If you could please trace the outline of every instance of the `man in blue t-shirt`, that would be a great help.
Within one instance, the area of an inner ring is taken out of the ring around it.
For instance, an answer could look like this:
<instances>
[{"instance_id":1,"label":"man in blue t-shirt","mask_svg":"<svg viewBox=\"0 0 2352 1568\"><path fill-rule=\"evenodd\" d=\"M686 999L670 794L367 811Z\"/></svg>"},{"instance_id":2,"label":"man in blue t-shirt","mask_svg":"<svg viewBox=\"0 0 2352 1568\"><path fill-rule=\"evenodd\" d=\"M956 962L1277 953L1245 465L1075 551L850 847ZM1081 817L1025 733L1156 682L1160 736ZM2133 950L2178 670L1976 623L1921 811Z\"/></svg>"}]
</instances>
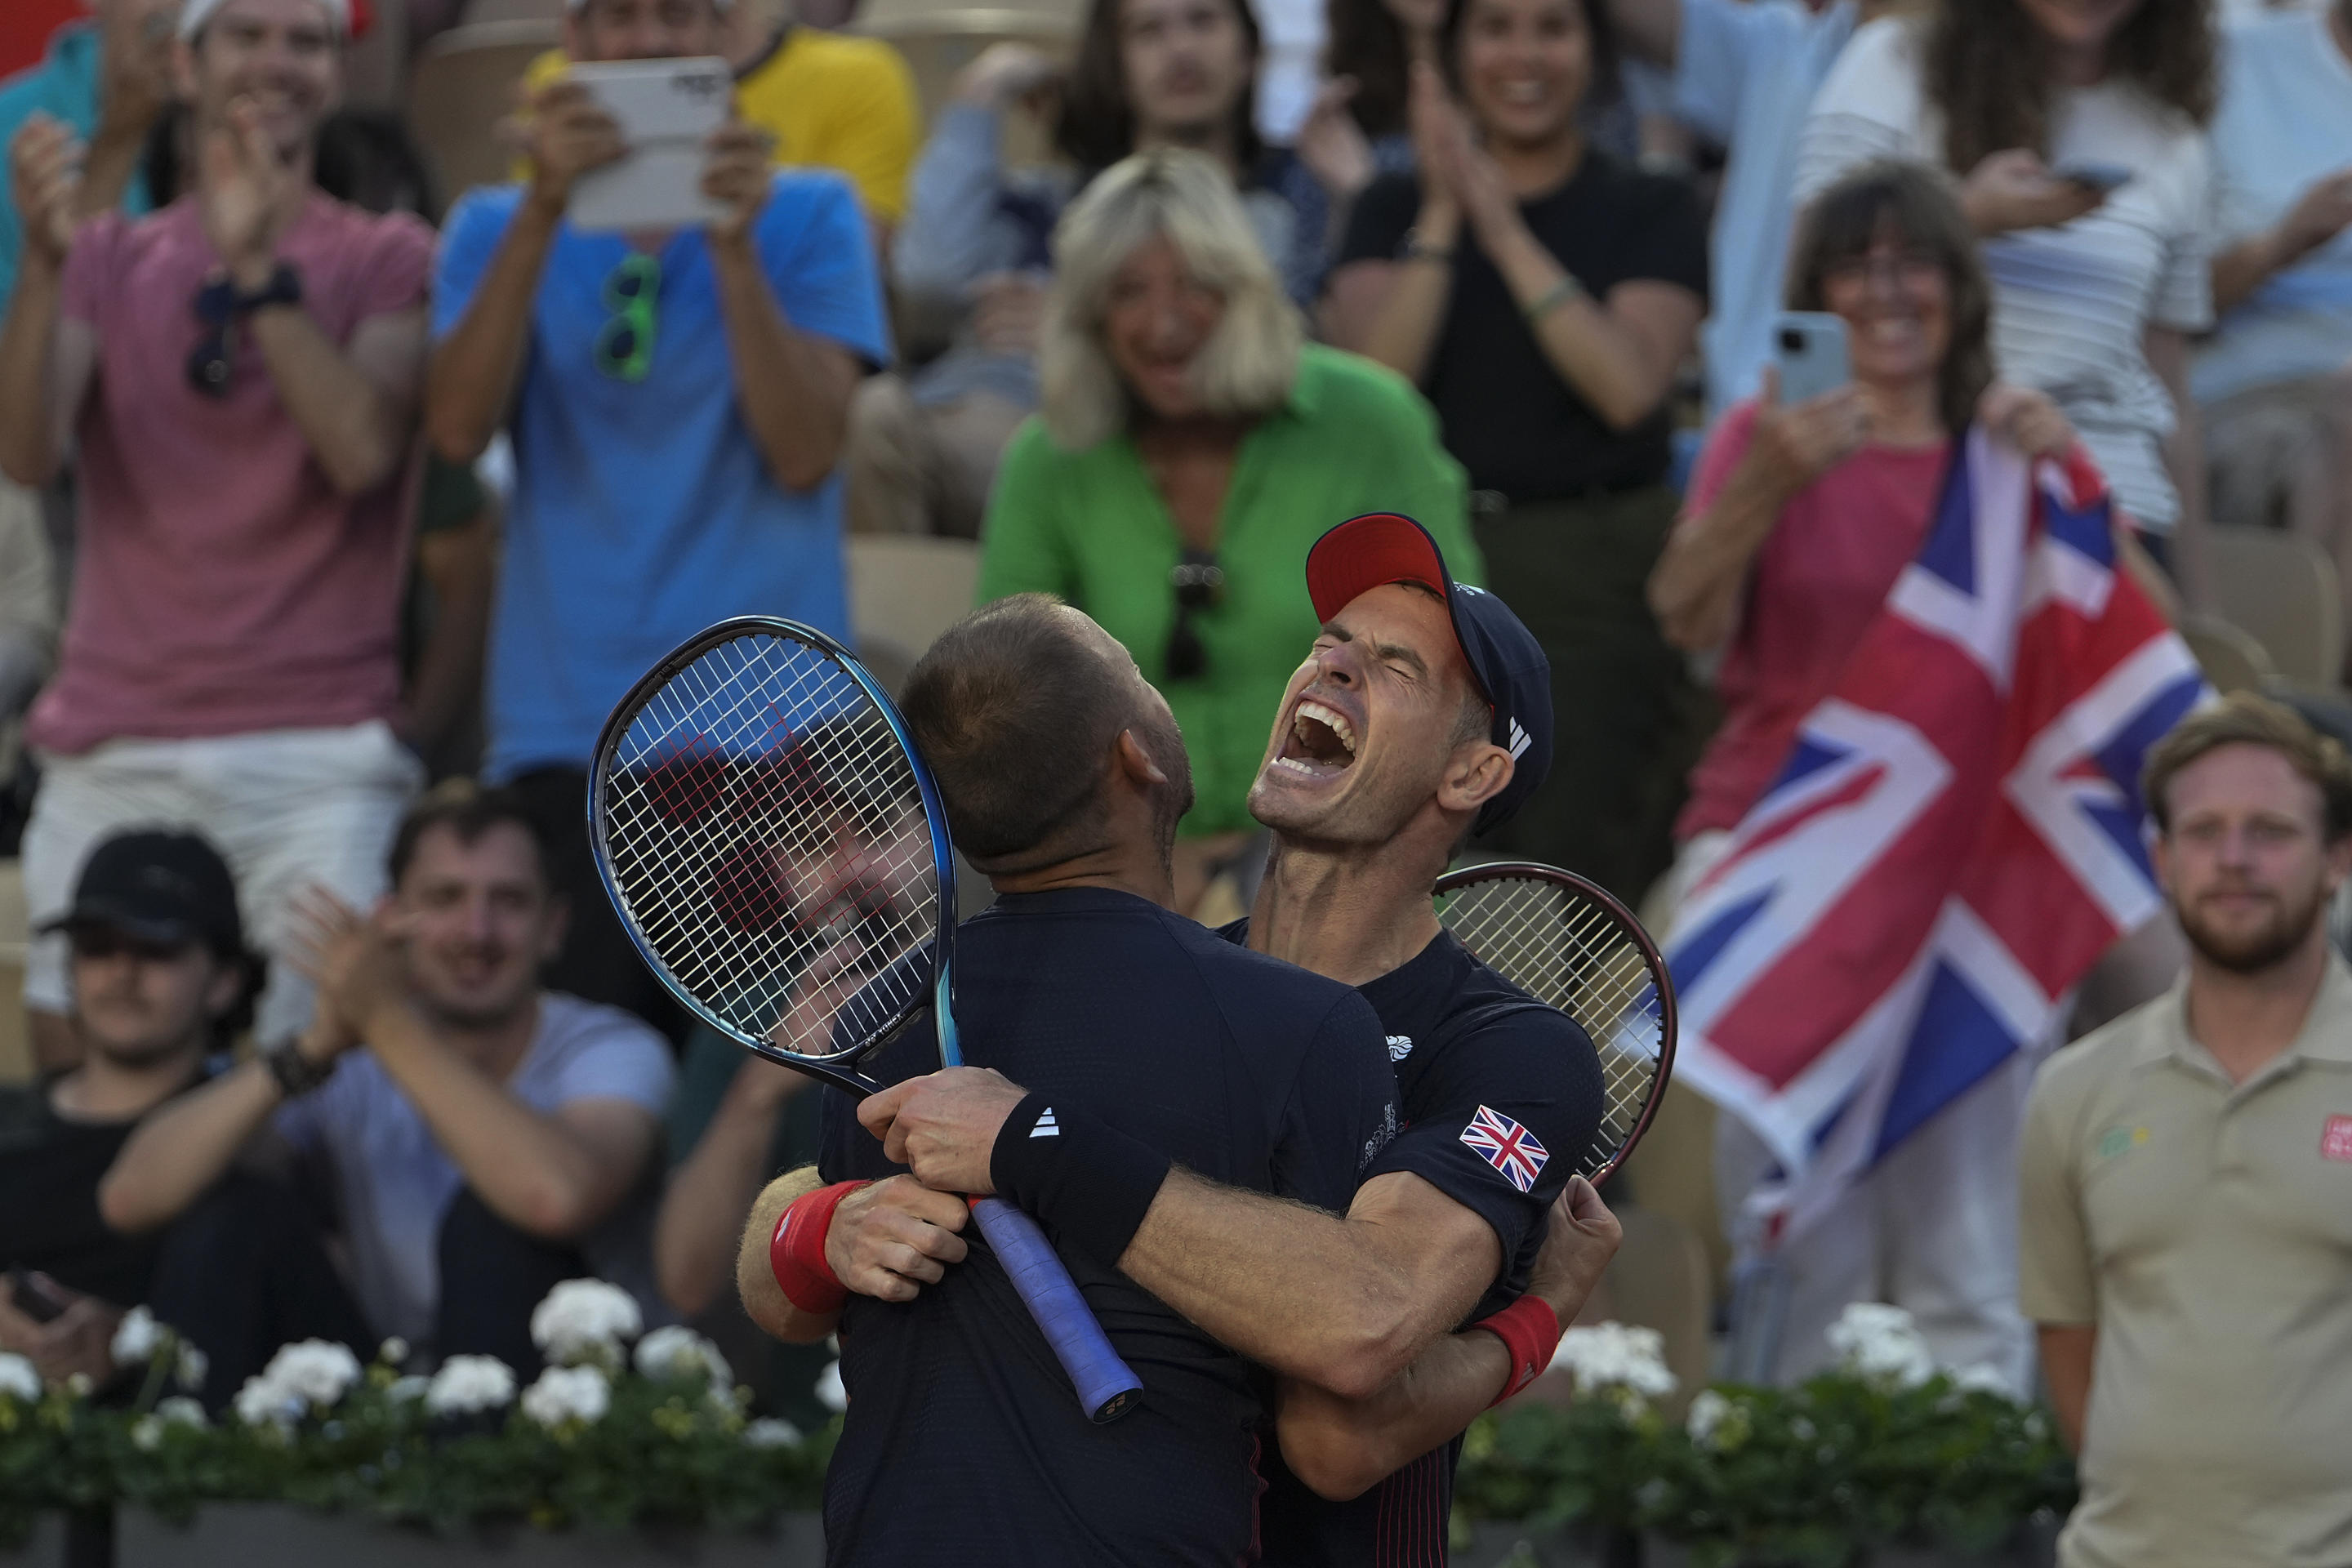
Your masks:
<instances>
[{"instance_id":1,"label":"man in blue t-shirt","mask_svg":"<svg viewBox=\"0 0 2352 1568\"><path fill-rule=\"evenodd\" d=\"M584 768L604 719L630 685L675 645L718 619L750 612L782 616L846 637L848 617L835 463L854 386L891 354L866 221L845 178L826 170L772 170L763 133L733 121L712 136L701 189L724 210L708 227L660 234L583 233L563 216L576 178L625 154L619 129L582 83L558 78L535 93L529 110L529 183L469 192L448 217L437 273L425 426L442 457L470 463L502 427L512 435L516 471L494 617L485 775L515 787L541 815L576 921L550 983L667 1021L676 1015L614 919L593 868L583 825ZM722 55L726 20L719 0L572 0L565 45L575 61Z\"/></svg>"},{"instance_id":2,"label":"man in blue t-shirt","mask_svg":"<svg viewBox=\"0 0 2352 1568\"><path fill-rule=\"evenodd\" d=\"M1531 1382L1616 1247L1616 1224L1575 1169L1595 1148L1606 1103L1600 1060L1581 1028L1473 959L1435 919L1431 887L1468 834L1501 822L1540 784L1552 753L1549 668L1538 643L1496 595L1453 583L1433 539L1411 519L1378 513L1339 524L1308 552L1307 586L1325 627L1287 689L1250 804L1276 841L1252 919L1228 936L1355 987L1381 1016L1403 1130L1378 1154L1343 1217L1270 1202L1139 1151L1122 1131L1055 1100L1055 1136L1034 1138L1039 1097L975 1068L936 1074L869 1100L864 1115L929 1188L1003 1194L1052 1227L1095 1213L1141 1214L1140 1223L1097 1247L1127 1277L1285 1381L1261 1523L1265 1562L1343 1568L1443 1562L1459 1435L1479 1410ZM845 1215L831 1236L845 1286L875 1292L921 1284L947 1254L923 1226L961 1222L899 1184Z\"/></svg>"},{"instance_id":3,"label":"man in blue t-shirt","mask_svg":"<svg viewBox=\"0 0 2352 1568\"><path fill-rule=\"evenodd\" d=\"M1192 792L1182 742L1166 706L1118 643L1077 611L1038 595L1017 595L981 610L944 634L909 676L904 707L964 853L992 879L999 901L958 931L957 1019L967 1054L1030 1087L1025 1135L1061 1110L1117 1131L1164 1171L1171 1160L1227 1190L1308 1214L1342 1208L1394 1129L1393 1082L1374 1011L1348 987L1244 950L1171 911L1171 846ZM819 1187L800 1173L778 1182L755 1207L740 1272L748 1310L780 1337L805 1342L839 1330L849 1414L826 1479L827 1560L833 1564L1231 1563L1253 1558L1266 1381L1247 1362L1112 1268L1143 1213L1122 1205L1138 1183L1103 1181L1100 1204L1066 1194L1045 1230L1111 1342L1144 1385L1138 1409L1095 1426L992 1254L943 1229L959 1267L909 1300L849 1297L820 1263L829 1217L859 1199L852 1185L902 1172L838 1091L828 1093ZM886 1083L928 1071L939 1059L929 1028L917 1026L866 1067ZM960 1227L962 1200L931 1193L931 1201Z\"/></svg>"}]
</instances>

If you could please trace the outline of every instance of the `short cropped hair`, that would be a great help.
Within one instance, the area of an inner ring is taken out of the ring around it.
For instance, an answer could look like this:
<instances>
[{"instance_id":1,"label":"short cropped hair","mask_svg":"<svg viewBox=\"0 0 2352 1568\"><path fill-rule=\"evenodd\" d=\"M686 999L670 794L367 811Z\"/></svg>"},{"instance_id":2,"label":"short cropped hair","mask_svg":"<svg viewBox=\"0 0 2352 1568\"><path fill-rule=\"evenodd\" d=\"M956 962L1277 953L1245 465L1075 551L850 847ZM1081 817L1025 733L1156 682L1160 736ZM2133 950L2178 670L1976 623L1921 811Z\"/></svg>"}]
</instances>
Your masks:
<instances>
[{"instance_id":1,"label":"short cropped hair","mask_svg":"<svg viewBox=\"0 0 2352 1568\"><path fill-rule=\"evenodd\" d=\"M1305 331L1255 232L1234 183L1222 167L1197 152L1170 148L1129 157L1098 175L1069 207L1057 226L1054 246L1057 275L1040 345L1041 417L1056 445L1070 452L1088 449L1129 426L1133 402L1102 341L1108 300L1117 274L1135 250L1157 236L1169 239L1197 282L1224 300L1224 314L1192 368L1203 408L1219 416L1255 416L1273 412L1287 402L1297 374Z\"/></svg>"},{"instance_id":2,"label":"short cropped hair","mask_svg":"<svg viewBox=\"0 0 2352 1568\"><path fill-rule=\"evenodd\" d=\"M935 777L956 843L977 866L1003 862L1045 845L1099 803L1109 749L1133 716L1134 695L1118 668L1084 643L1059 601L1042 594L1024 594L995 602L961 619L936 640L908 676L901 707L918 749Z\"/></svg>"},{"instance_id":3,"label":"short cropped hair","mask_svg":"<svg viewBox=\"0 0 2352 1568\"><path fill-rule=\"evenodd\" d=\"M436 828L447 828L462 844L471 845L494 827L507 824L520 829L531 844L541 883L551 895L555 893L549 847L542 829L517 795L507 789L484 788L469 778L452 778L430 789L413 805L398 826L386 861L391 887L398 889L425 834Z\"/></svg>"},{"instance_id":4,"label":"short cropped hair","mask_svg":"<svg viewBox=\"0 0 2352 1568\"><path fill-rule=\"evenodd\" d=\"M2211 752L2234 743L2260 746L2278 752L2318 789L2322 798L2326 841L2334 845L2352 834L2352 761L2337 741L2318 731L2290 708L2257 694L2241 691L2192 714L2174 729L2152 751L2144 769L2143 794L2160 832L2168 835L2171 829L2168 788L2179 773Z\"/></svg>"}]
</instances>

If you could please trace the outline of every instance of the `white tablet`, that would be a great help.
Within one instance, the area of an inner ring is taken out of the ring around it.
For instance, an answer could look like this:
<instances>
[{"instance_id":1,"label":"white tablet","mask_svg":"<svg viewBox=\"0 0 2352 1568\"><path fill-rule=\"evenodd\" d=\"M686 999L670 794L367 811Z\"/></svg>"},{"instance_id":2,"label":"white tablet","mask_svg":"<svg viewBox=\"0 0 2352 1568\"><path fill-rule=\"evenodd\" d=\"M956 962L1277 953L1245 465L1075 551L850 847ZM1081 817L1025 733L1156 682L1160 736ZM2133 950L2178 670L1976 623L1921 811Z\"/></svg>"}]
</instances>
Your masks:
<instances>
[{"instance_id":1,"label":"white tablet","mask_svg":"<svg viewBox=\"0 0 2352 1568\"><path fill-rule=\"evenodd\" d=\"M582 230L660 229L702 226L722 211L698 189L707 160L706 139L726 120L731 97L733 78L725 60L714 57L575 64L568 70L617 121L629 151L620 161L583 174L574 184L566 215Z\"/></svg>"}]
</instances>

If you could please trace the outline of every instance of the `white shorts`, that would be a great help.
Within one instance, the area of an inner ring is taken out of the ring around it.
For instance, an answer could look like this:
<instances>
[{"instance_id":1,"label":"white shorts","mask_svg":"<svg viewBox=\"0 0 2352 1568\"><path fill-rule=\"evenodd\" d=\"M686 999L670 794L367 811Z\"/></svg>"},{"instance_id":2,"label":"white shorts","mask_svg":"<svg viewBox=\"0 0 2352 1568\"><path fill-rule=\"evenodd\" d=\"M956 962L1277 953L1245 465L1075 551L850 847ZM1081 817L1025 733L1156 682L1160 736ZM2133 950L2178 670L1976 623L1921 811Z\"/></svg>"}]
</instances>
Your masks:
<instances>
[{"instance_id":1,"label":"white shorts","mask_svg":"<svg viewBox=\"0 0 2352 1568\"><path fill-rule=\"evenodd\" d=\"M274 731L179 740L117 739L78 755L39 754L43 773L21 849L27 912L35 929L65 911L87 855L99 842L128 828L177 826L203 833L223 852L236 879L248 945L275 958L284 935L289 898L302 887L317 882L363 910L384 890L386 851L406 805L424 782L424 767L381 721L344 727ZM312 989L289 965L273 961L257 1021L257 1037L267 1045L298 1033L310 1020ZM71 1010L64 937L35 937L26 967L25 1003L29 1009L63 1015Z\"/></svg>"}]
</instances>

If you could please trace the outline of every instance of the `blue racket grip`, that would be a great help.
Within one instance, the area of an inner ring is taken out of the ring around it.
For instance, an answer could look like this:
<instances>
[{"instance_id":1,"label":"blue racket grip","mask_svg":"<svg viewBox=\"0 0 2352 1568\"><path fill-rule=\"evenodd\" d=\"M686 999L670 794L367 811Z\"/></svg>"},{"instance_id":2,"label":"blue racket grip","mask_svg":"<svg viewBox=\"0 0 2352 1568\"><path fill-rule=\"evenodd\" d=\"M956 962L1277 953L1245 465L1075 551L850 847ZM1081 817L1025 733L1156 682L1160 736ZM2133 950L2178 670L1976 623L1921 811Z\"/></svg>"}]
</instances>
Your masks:
<instances>
[{"instance_id":1,"label":"blue racket grip","mask_svg":"<svg viewBox=\"0 0 2352 1568\"><path fill-rule=\"evenodd\" d=\"M1118 1356L1049 1242L1031 1217L1003 1199L991 1197L970 1200L982 1233L1078 1391L1084 1410L1097 1424L1111 1421L1139 1404L1142 1384Z\"/></svg>"}]
</instances>

